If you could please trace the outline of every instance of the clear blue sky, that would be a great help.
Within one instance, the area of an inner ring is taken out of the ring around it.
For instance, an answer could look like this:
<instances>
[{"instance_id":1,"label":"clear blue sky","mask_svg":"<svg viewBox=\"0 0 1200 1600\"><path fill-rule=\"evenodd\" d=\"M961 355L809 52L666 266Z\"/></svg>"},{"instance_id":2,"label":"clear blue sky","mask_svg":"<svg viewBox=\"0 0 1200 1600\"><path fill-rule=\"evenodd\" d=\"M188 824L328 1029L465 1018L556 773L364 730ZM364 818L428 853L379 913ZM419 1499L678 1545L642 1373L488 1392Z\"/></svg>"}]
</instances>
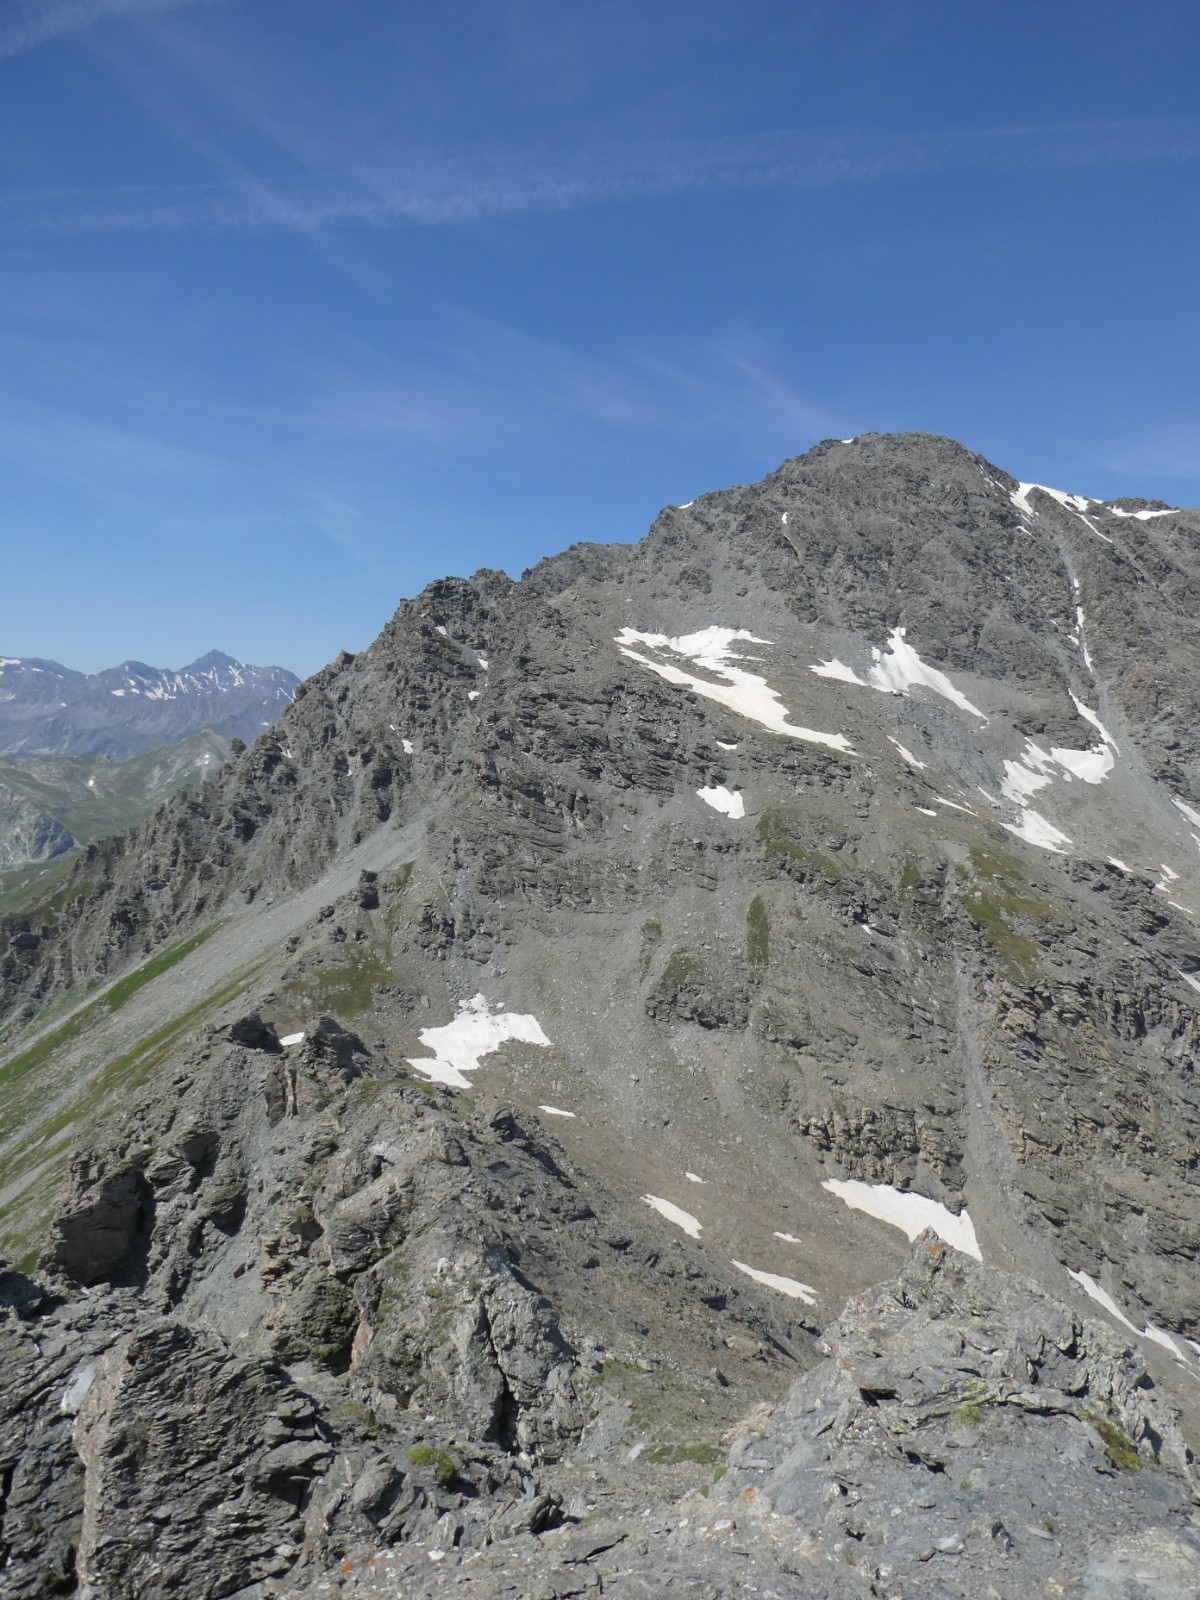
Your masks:
<instances>
[{"instance_id":1,"label":"clear blue sky","mask_svg":"<svg viewBox=\"0 0 1200 1600\"><path fill-rule=\"evenodd\" d=\"M131 656L174 667L211 647L304 672L372 638L400 600L443 573L524 566L576 540L638 538L661 505L762 474L823 436L928 428L956 436L1020 476L1103 497L1129 492L1200 503L1197 329L1200 322L1200 9L1193 0L1009 0L988 7L955 0L637 0L437 0L1 0L0 32L0 653L48 655L88 670Z\"/></svg>"}]
</instances>

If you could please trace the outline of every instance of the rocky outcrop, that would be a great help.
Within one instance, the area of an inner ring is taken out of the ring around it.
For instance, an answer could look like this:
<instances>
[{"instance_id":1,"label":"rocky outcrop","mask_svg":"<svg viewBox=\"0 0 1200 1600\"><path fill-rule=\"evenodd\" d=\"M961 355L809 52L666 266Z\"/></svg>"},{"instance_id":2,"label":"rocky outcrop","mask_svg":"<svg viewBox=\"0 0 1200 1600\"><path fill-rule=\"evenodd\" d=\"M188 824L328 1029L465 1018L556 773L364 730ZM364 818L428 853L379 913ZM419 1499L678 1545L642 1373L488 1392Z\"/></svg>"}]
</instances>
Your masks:
<instances>
[{"instance_id":1,"label":"rocky outcrop","mask_svg":"<svg viewBox=\"0 0 1200 1600\"><path fill-rule=\"evenodd\" d=\"M643 1596L682 1593L718 1596L749 1590L806 1600L1056 1594L1075 1600L1129 1600L1133 1595L1190 1595L1200 1580L1195 1469L1175 1418L1137 1359L1103 1327L1055 1302L1027 1281L981 1268L925 1234L901 1276L856 1299L824 1336L824 1360L798 1380L778 1408L760 1407L732 1428L726 1462L707 1491L534 1537L499 1539L484 1551L440 1550L432 1566L427 1551L382 1550L307 1581L299 1573L274 1593L436 1596L469 1590L485 1600L522 1594Z\"/></svg>"}]
</instances>

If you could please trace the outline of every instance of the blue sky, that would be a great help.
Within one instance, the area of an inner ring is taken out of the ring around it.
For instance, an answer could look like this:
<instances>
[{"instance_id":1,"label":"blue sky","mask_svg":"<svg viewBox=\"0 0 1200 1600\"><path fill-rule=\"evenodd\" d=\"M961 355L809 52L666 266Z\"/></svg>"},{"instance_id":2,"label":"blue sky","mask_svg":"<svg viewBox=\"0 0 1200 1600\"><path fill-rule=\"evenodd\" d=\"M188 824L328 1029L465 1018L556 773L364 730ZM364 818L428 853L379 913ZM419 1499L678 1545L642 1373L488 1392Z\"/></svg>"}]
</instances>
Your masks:
<instances>
[{"instance_id":1,"label":"blue sky","mask_svg":"<svg viewBox=\"0 0 1200 1600\"><path fill-rule=\"evenodd\" d=\"M440 574L497 565L513 573L576 540L639 538L661 505L762 474L825 436L920 428L953 434L1020 476L1099 496L1140 493L1200 504L1200 429L1195 378L1200 307L1200 14L1193 1L965 4L958 0L523 3L519 0L2 0L0 31L0 653L48 655L88 671L130 656L173 667L210 648L308 673L338 651L368 644L400 600Z\"/></svg>"}]
</instances>

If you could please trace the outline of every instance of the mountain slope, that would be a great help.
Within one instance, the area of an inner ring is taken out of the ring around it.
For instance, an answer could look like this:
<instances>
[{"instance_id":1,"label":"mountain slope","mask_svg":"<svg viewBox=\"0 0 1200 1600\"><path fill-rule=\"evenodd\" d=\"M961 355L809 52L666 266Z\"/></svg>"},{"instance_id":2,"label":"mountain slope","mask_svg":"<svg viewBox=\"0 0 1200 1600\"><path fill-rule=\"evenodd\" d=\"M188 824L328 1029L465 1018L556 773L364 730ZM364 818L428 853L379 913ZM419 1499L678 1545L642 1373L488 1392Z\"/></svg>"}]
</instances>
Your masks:
<instances>
[{"instance_id":1,"label":"mountain slope","mask_svg":"<svg viewBox=\"0 0 1200 1600\"><path fill-rule=\"evenodd\" d=\"M228 753L229 740L206 730L173 744L116 762L90 757L27 756L18 761L0 760L0 870L53 857L72 847L126 830L149 814L176 790L203 781L214 773ZM39 832L31 840L18 830L17 816L37 817Z\"/></svg>"},{"instance_id":2,"label":"mountain slope","mask_svg":"<svg viewBox=\"0 0 1200 1600\"><path fill-rule=\"evenodd\" d=\"M730 1419L821 1361L811 1332L909 1260L908 1238L928 1223L1011 1286L973 1288L1009 1341L1047 1298L1081 1329L1098 1319L1196 1443L1197 1206L1200 835L1200 515L1131 501L1102 506L1020 483L952 441L908 434L823 444L756 484L667 509L637 547L575 547L514 582L494 572L437 584L403 605L373 646L309 679L270 733L123 838L89 846L51 901L6 919L0 1237L62 1300L61 1319L93 1284L79 1358L109 1363L72 1445L63 1421L52 1448L78 1456L92 1506L153 1502L163 1467L122 1484L122 1407L149 1404L119 1364L169 1327L205 1372L235 1351L288 1424L295 1515L256 1500L245 1539L209 1547L184 1593L221 1594L291 1567L303 1539L330 1557L369 1537L440 1539L478 1549L523 1455L531 1478L527 1526L668 1499L711 1478ZM1168 1481L1165 1550L1193 1505L1187 1468L1160 1447L1175 1425L1113 1410L1118 1384L1091 1369L1076 1410L1083 1476L1111 1473L1105 1428ZM522 1297L540 1295L547 1364L520 1377L489 1332ZM99 1583L115 1523L76 1524L83 1482L64 1478L60 1537ZM1103 1483L1083 1516L1085 1543L1022 1579L1080 1584L1106 1532ZM532 1170L493 1194L496 1096L510 1107ZM422 1194L418 1146L428 1136L477 1209ZM420 1474L448 1450L470 1490ZM208 1443L201 1452L213 1482L245 1468ZM551 1369L566 1410L535 1421ZM1015 1434L1014 1461L1047 1448ZM943 1338L932 1310L913 1340ZM449 1296L447 1323L417 1316Z\"/></svg>"},{"instance_id":3,"label":"mountain slope","mask_svg":"<svg viewBox=\"0 0 1200 1600\"><path fill-rule=\"evenodd\" d=\"M283 668L247 666L215 650L175 672L131 661L93 675L75 672L49 660L0 657L0 757L36 754L107 756L118 760L208 730L230 737L252 739L273 722L288 702L298 680Z\"/></svg>"}]
</instances>

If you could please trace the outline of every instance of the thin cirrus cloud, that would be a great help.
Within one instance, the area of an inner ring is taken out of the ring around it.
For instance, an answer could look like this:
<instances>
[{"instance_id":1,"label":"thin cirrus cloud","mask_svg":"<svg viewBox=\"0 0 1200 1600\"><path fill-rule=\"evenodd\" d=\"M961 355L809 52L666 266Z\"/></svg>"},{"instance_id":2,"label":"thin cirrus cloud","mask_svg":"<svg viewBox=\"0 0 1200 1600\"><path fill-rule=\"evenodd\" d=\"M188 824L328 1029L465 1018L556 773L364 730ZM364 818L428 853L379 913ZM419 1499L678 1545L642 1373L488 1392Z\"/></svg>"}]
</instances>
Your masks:
<instances>
[{"instance_id":1,"label":"thin cirrus cloud","mask_svg":"<svg viewBox=\"0 0 1200 1600\"><path fill-rule=\"evenodd\" d=\"M220 0L61 0L57 3L35 0L15 0L0 19L0 61L9 59L27 50L90 27L108 18L135 18L220 2Z\"/></svg>"},{"instance_id":2,"label":"thin cirrus cloud","mask_svg":"<svg viewBox=\"0 0 1200 1600\"><path fill-rule=\"evenodd\" d=\"M76 233L174 231L308 231L333 226L442 225L523 214L560 212L609 203L717 191L756 190L796 191L965 171L994 173L1193 162L1200 158L1200 118L903 134L868 129L667 141L640 145L610 145L557 156L544 151L431 158L399 154L366 162L335 180L313 177L291 181L258 176L187 185L133 185L13 190L0 197L0 221L17 233ZM198 0L135 0L145 10Z\"/></svg>"}]
</instances>

